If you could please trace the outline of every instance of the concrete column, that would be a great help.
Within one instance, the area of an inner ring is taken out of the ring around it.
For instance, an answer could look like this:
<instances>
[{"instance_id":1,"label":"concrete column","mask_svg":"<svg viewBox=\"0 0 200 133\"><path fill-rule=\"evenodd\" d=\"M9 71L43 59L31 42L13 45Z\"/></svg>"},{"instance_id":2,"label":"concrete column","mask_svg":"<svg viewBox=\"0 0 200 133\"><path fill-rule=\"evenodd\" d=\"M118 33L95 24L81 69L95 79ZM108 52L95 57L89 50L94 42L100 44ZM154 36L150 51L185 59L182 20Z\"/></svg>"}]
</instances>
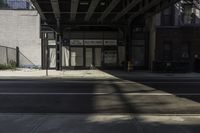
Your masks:
<instances>
[{"instance_id":1,"label":"concrete column","mask_svg":"<svg viewBox=\"0 0 200 133\"><path fill-rule=\"evenodd\" d=\"M153 61L155 60L155 56L156 42L156 26L155 17L151 17L147 19L146 22L146 28L148 29L149 33L149 67L152 71L153 67Z\"/></svg>"},{"instance_id":2,"label":"concrete column","mask_svg":"<svg viewBox=\"0 0 200 133\"><path fill-rule=\"evenodd\" d=\"M128 68L128 62L131 61L132 61L132 56L131 58L132 50L131 46L132 44L132 26L130 25L129 24L126 28L126 64L125 68L129 69Z\"/></svg>"}]
</instances>

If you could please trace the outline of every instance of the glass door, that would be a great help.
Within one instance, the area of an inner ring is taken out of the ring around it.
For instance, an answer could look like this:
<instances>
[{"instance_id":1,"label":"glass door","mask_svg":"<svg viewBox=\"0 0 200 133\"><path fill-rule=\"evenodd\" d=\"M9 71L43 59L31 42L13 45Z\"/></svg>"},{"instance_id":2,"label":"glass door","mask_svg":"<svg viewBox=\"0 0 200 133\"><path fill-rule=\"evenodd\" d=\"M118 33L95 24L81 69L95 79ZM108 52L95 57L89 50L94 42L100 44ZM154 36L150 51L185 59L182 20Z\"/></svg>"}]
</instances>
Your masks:
<instances>
[{"instance_id":1,"label":"glass door","mask_svg":"<svg viewBox=\"0 0 200 133\"><path fill-rule=\"evenodd\" d=\"M146 41L145 39L136 39L134 40L133 41L132 52L132 60L134 68L134 69L139 70L144 70L148 68L148 52L147 48Z\"/></svg>"},{"instance_id":2,"label":"glass door","mask_svg":"<svg viewBox=\"0 0 200 133\"><path fill-rule=\"evenodd\" d=\"M105 66L112 67L116 67L117 65L117 51L113 49L114 50L105 50L104 53L104 62Z\"/></svg>"},{"instance_id":3,"label":"glass door","mask_svg":"<svg viewBox=\"0 0 200 133\"><path fill-rule=\"evenodd\" d=\"M94 52L95 58L94 63L95 61L95 67L101 67L102 65L102 52L101 48L95 48Z\"/></svg>"},{"instance_id":4,"label":"glass door","mask_svg":"<svg viewBox=\"0 0 200 133\"><path fill-rule=\"evenodd\" d=\"M86 48L85 53L85 58L86 62L85 60L86 64L85 62L86 67L93 67L93 49L91 48Z\"/></svg>"}]
</instances>

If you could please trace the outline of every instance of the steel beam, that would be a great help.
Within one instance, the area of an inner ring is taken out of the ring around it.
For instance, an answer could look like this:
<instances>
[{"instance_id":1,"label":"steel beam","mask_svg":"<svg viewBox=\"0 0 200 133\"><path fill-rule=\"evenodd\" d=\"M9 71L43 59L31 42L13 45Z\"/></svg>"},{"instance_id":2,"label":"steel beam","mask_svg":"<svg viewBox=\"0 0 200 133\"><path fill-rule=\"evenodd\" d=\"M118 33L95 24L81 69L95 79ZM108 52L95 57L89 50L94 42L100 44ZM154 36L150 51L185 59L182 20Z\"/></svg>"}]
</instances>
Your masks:
<instances>
[{"instance_id":1,"label":"steel beam","mask_svg":"<svg viewBox=\"0 0 200 133\"><path fill-rule=\"evenodd\" d=\"M149 10L155 6L156 7L156 6L159 8L155 8L157 11L155 12L158 12L158 9L159 9L159 11L164 9L162 8L167 8L168 6L173 4L179 1L180 0L175 0L165 1L166 3L170 3L168 4L167 5L167 6L163 4L163 6L159 4L164 0L154 0L148 4L137 12L133 14L133 15L129 17L128 22L129 24L138 16L145 13L145 12Z\"/></svg>"},{"instance_id":2,"label":"steel beam","mask_svg":"<svg viewBox=\"0 0 200 133\"><path fill-rule=\"evenodd\" d=\"M37 1L35 0L31 0L31 1L35 8L38 12L40 15L42 20L47 20L39 5Z\"/></svg>"},{"instance_id":3,"label":"steel beam","mask_svg":"<svg viewBox=\"0 0 200 133\"><path fill-rule=\"evenodd\" d=\"M61 18L60 17L60 12L58 0L51 0L51 3L56 20L57 19Z\"/></svg>"},{"instance_id":4,"label":"steel beam","mask_svg":"<svg viewBox=\"0 0 200 133\"><path fill-rule=\"evenodd\" d=\"M132 0L130 4L128 4L126 8L124 8L121 12L116 15L116 17L111 21L116 21L122 17L126 14L134 7L142 1L140 0Z\"/></svg>"},{"instance_id":5,"label":"steel beam","mask_svg":"<svg viewBox=\"0 0 200 133\"><path fill-rule=\"evenodd\" d=\"M102 15L98 20L98 22L103 21L108 15L118 4L121 0L112 0L112 1L106 9L102 14Z\"/></svg>"},{"instance_id":6,"label":"steel beam","mask_svg":"<svg viewBox=\"0 0 200 133\"><path fill-rule=\"evenodd\" d=\"M79 3L79 0L71 0L71 15L70 13L71 17L70 15L71 21L74 21L76 17L77 12Z\"/></svg>"},{"instance_id":7,"label":"steel beam","mask_svg":"<svg viewBox=\"0 0 200 133\"><path fill-rule=\"evenodd\" d=\"M92 0L89 8L87 13L85 17L85 21L89 21L89 20L92 16L100 0Z\"/></svg>"}]
</instances>

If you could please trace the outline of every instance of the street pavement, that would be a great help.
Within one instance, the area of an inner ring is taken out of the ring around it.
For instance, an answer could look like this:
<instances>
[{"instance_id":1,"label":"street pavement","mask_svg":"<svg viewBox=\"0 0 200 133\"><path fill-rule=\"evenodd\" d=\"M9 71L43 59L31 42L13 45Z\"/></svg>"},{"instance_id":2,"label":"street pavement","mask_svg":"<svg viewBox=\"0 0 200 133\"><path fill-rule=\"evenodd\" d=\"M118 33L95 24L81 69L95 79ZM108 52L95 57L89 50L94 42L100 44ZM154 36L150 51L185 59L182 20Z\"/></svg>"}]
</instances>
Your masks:
<instances>
[{"instance_id":1,"label":"street pavement","mask_svg":"<svg viewBox=\"0 0 200 133\"><path fill-rule=\"evenodd\" d=\"M91 133L95 132L100 133L154 133L200 133L200 80L184 79L134 79L132 78L128 79L98 80L86 80L76 79L71 80L55 78L56 79L51 79L37 80L33 79L23 80L0 80L0 133L73 133Z\"/></svg>"}]
</instances>

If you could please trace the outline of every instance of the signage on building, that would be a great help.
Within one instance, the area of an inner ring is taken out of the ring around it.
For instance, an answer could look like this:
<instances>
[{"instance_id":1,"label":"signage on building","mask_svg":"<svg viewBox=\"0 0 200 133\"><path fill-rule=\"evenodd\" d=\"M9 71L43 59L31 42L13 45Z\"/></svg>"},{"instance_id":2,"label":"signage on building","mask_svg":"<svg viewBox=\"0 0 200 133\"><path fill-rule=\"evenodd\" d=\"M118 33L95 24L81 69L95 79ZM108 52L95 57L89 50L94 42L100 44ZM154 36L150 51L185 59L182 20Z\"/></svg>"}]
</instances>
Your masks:
<instances>
[{"instance_id":1,"label":"signage on building","mask_svg":"<svg viewBox=\"0 0 200 133\"><path fill-rule=\"evenodd\" d=\"M72 39L74 40L70 40L70 45L73 45L71 46L76 45L83 45L83 40L77 39Z\"/></svg>"},{"instance_id":2,"label":"signage on building","mask_svg":"<svg viewBox=\"0 0 200 133\"><path fill-rule=\"evenodd\" d=\"M84 45L88 46L95 45L95 46L98 45L103 45L103 40L84 40Z\"/></svg>"},{"instance_id":3,"label":"signage on building","mask_svg":"<svg viewBox=\"0 0 200 133\"><path fill-rule=\"evenodd\" d=\"M56 41L54 40L48 40L48 45L56 45Z\"/></svg>"},{"instance_id":4,"label":"signage on building","mask_svg":"<svg viewBox=\"0 0 200 133\"><path fill-rule=\"evenodd\" d=\"M104 45L113 46L113 45L117 45L117 40L104 40Z\"/></svg>"}]
</instances>

